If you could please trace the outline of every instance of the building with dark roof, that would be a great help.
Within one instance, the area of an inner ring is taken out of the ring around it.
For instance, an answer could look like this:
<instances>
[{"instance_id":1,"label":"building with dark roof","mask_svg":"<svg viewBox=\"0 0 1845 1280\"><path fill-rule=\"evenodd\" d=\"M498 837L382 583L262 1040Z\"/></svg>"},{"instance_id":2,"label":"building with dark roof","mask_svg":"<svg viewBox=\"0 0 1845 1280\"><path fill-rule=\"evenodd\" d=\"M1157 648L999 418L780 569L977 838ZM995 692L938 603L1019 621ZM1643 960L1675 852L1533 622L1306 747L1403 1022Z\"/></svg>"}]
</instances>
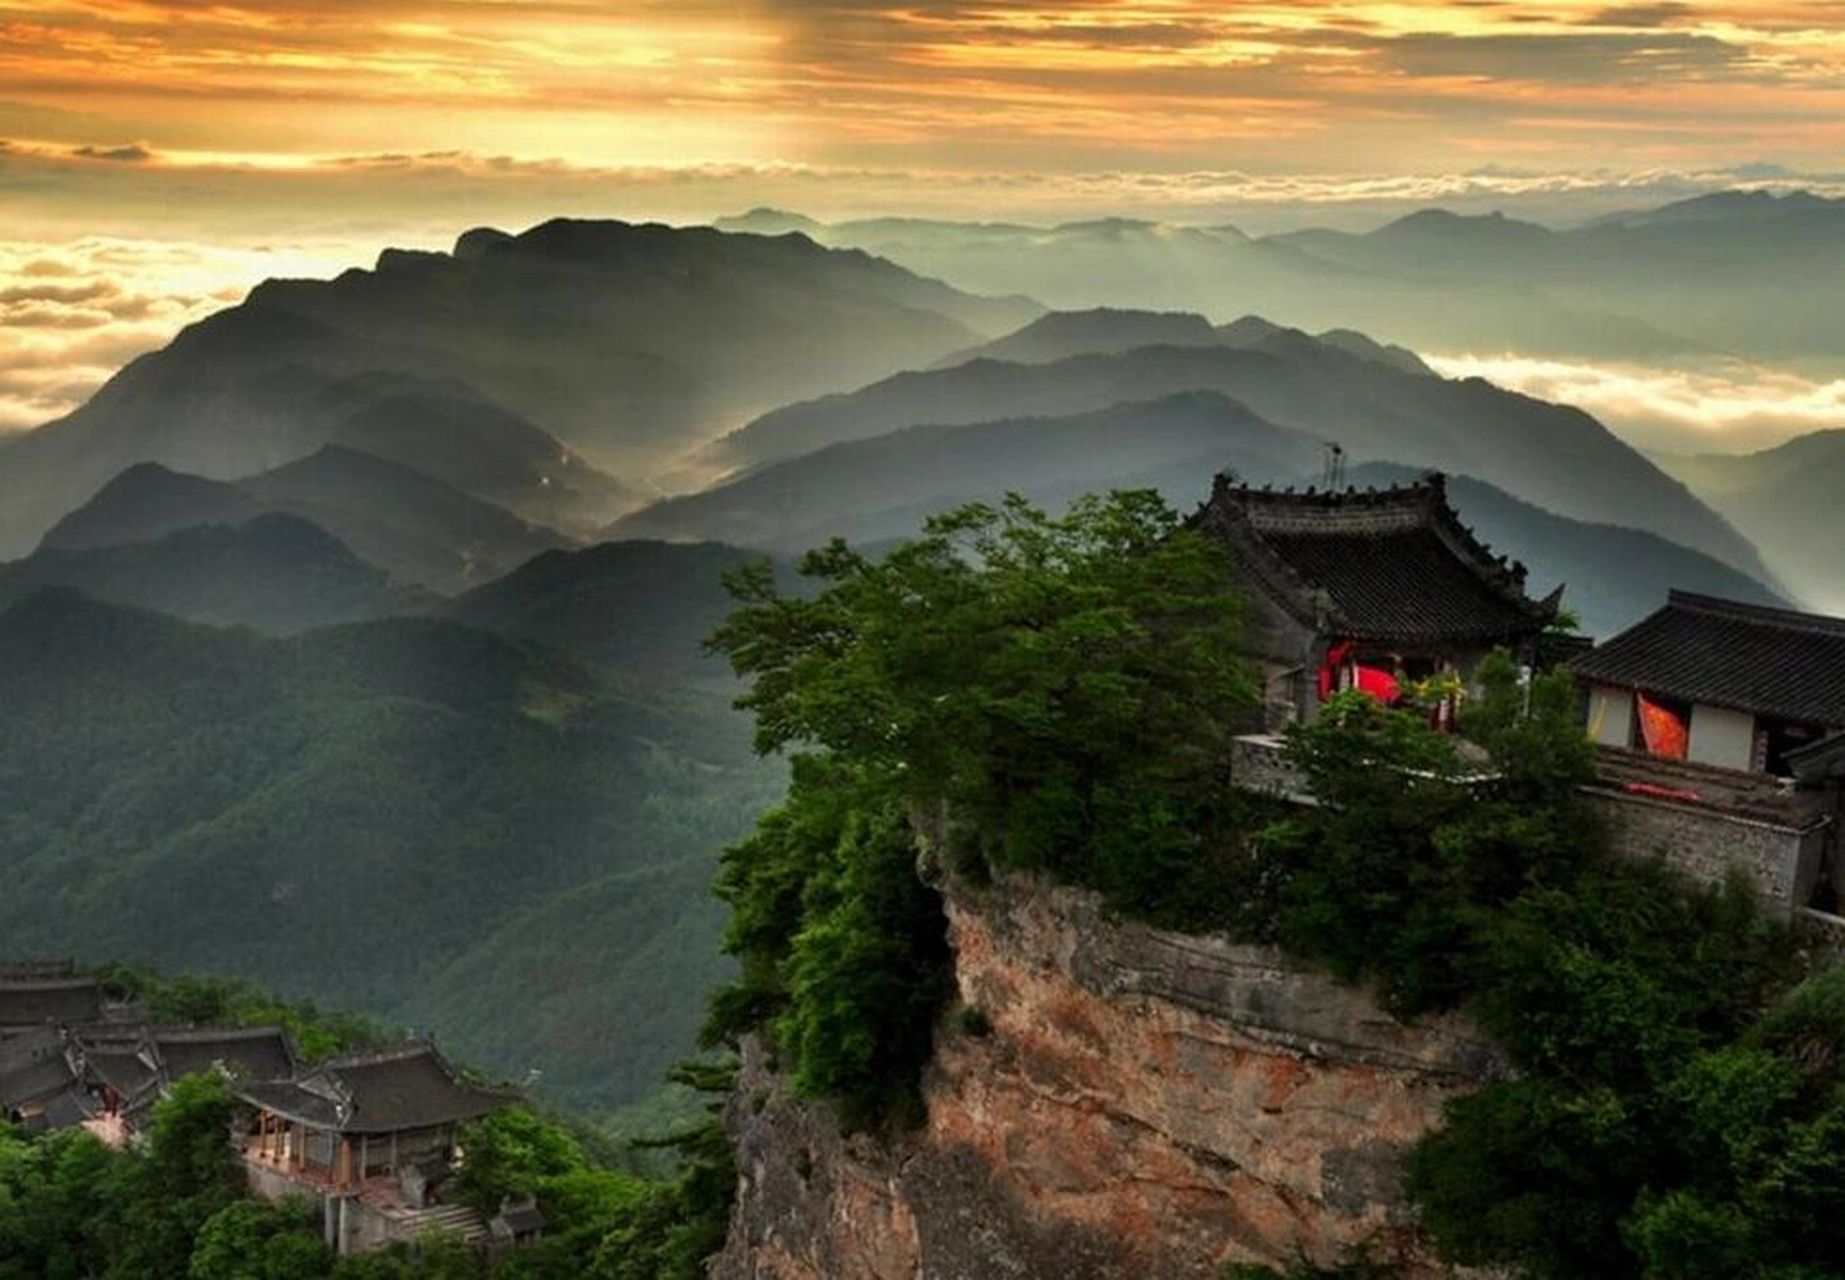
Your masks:
<instances>
[{"instance_id":1,"label":"building with dark roof","mask_svg":"<svg viewBox=\"0 0 1845 1280\"><path fill-rule=\"evenodd\" d=\"M1726 768L1790 777L1790 755L1845 728L1845 619L1763 607L1674 590L1665 606L1571 664L1589 693L1591 735L1602 745Z\"/></svg>"},{"instance_id":2,"label":"building with dark roof","mask_svg":"<svg viewBox=\"0 0 1845 1280\"><path fill-rule=\"evenodd\" d=\"M104 1012L104 991L95 977L58 977L24 976L0 979L0 1033L44 1026L68 1026L102 1020Z\"/></svg>"},{"instance_id":3,"label":"building with dark roof","mask_svg":"<svg viewBox=\"0 0 1845 1280\"><path fill-rule=\"evenodd\" d=\"M1312 718L1324 697L1342 688L1395 689L1397 680L1452 674L1465 680L1496 646L1531 659L1539 636L1557 615L1562 588L1540 601L1525 594L1525 567L1494 555L1474 537L1447 500L1445 479L1434 472L1418 483L1379 490L1307 491L1256 489L1219 475L1210 497L1189 523L1229 549L1245 598L1244 626L1264 681L1267 728Z\"/></svg>"},{"instance_id":4,"label":"building with dark roof","mask_svg":"<svg viewBox=\"0 0 1845 1280\"><path fill-rule=\"evenodd\" d=\"M300 1066L294 1043L283 1028L271 1024L246 1027L154 1027L148 1037L156 1054L162 1075L169 1080L210 1070L219 1070L235 1081L274 1081L292 1078Z\"/></svg>"},{"instance_id":5,"label":"building with dark roof","mask_svg":"<svg viewBox=\"0 0 1845 1280\"><path fill-rule=\"evenodd\" d=\"M1584 690L1589 734L1601 750L1595 794L1614 849L1634 855L1662 857L1698 881L1713 883L1739 870L1756 886L1769 908L1782 916L1822 913L1827 921L1840 904L1839 847L1845 756L1845 620L1674 591L1662 608L1569 664Z\"/></svg>"},{"instance_id":6,"label":"building with dark roof","mask_svg":"<svg viewBox=\"0 0 1845 1280\"><path fill-rule=\"evenodd\" d=\"M25 1030L0 1041L0 1120L29 1128L55 1128L80 1122L94 1111L62 1031L48 1026Z\"/></svg>"},{"instance_id":7,"label":"building with dark roof","mask_svg":"<svg viewBox=\"0 0 1845 1280\"><path fill-rule=\"evenodd\" d=\"M274 1025L243 1027L168 1027L129 1023L102 1023L73 1028L70 1037L83 1068L84 1077L104 1113L122 1117L132 1129L140 1127L153 1106L177 1078L215 1070L233 1081L255 1082L291 1079L299 1069L299 1057L285 1029Z\"/></svg>"},{"instance_id":8,"label":"building with dark roof","mask_svg":"<svg viewBox=\"0 0 1845 1280\"><path fill-rule=\"evenodd\" d=\"M454 1163L460 1126L519 1101L516 1091L484 1086L460 1077L430 1044L417 1042L384 1051L330 1059L289 1080L239 1083L233 1093L250 1111L242 1151L256 1189L266 1195L317 1194L325 1205L328 1242L343 1254L413 1236L424 1215L439 1210L440 1187ZM484 1220L466 1228L485 1240L489 1233Z\"/></svg>"},{"instance_id":9,"label":"building with dark roof","mask_svg":"<svg viewBox=\"0 0 1845 1280\"><path fill-rule=\"evenodd\" d=\"M67 958L50 957L44 958L0 961L0 982L23 979L70 979L78 976L75 960Z\"/></svg>"}]
</instances>

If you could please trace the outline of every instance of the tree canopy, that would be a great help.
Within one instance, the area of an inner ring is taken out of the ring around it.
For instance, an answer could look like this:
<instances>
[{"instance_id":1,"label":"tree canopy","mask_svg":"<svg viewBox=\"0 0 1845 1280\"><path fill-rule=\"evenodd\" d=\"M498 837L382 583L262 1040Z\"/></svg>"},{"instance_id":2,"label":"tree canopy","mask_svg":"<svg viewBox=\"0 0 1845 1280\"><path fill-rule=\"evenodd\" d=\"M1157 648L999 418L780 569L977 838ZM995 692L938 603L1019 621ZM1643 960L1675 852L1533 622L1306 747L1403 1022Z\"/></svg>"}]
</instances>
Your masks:
<instances>
[{"instance_id":1,"label":"tree canopy","mask_svg":"<svg viewBox=\"0 0 1845 1280\"><path fill-rule=\"evenodd\" d=\"M1184 900L1210 848L1239 814L1229 782L1231 742L1254 702L1254 684L1241 654L1239 605L1223 550L1189 529L1150 491L1079 500L1064 516L1051 516L1014 496L997 505L973 504L931 519L919 537L876 557L836 541L800 562L811 590L785 594L768 564L743 567L730 580L741 606L711 641L752 684L739 705L755 713L758 750L798 752L787 802L726 855L720 890L733 909L727 944L743 974L716 1002L708 1034L713 1041L768 1030L801 1092L838 1098L855 1124L902 1111L930 1049L932 1021L952 991L940 897L917 875L919 815L940 814L938 852L966 870L1035 869L1098 888L1122 908L1153 914Z\"/></svg>"}]
</instances>

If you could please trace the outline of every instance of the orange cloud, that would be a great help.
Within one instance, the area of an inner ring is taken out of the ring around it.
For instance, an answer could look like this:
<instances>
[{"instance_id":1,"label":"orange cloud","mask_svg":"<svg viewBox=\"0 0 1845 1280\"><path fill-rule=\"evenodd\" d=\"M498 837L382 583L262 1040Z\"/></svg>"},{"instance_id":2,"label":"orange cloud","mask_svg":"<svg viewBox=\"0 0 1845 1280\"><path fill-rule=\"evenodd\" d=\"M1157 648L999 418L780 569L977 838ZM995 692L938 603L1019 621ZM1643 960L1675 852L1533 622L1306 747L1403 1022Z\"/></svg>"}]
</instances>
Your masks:
<instances>
[{"instance_id":1,"label":"orange cloud","mask_svg":"<svg viewBox=\"0 0 1845 1280\"><path fill-rule=\"evenodd\" d=\"M1704 159L1814 160L1837 140L1829 129L1785 130L1787 120L1836 112L1845 83L1845 37L1825 3L1593 3L1541 0L1529 4L1094 0L1067 5L958 0L631 0L618 6L575 0L206 0L0 0L0 131L108 150L142 136L154 150L286 154L462 148L603 164L710 161L1080 168L1146 162L1310 168L1436 169L1457 152L1487 152L1498 137L1559 166L1590 164L1628 127L1642 144L1664 127L1709 133Z\"/></svg>"}]
</instances>

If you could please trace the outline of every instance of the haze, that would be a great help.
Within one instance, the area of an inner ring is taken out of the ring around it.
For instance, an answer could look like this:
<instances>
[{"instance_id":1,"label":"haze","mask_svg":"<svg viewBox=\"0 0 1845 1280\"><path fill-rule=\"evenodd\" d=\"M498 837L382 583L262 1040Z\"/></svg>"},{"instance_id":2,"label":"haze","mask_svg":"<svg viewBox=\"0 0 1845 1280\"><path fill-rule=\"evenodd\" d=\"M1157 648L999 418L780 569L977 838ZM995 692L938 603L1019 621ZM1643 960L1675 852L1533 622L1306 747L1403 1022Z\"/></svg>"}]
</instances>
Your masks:
<instances>
[{"instance_id":1,"label":"haze","mask_svg":"<svg viewBox=\"0 0 1845 1280\"><path fill-rule=\"evenodd\" d=\"M1266 233L1316 225L1366 230L1422 206L1509 213L1557 226L1722 189L1845 191L1845 45L1826 4L1367 3L1213 4L1168 0L1052 6L863 0L663 3L263 0L225 5L146 0L0 0L0 429L24 428L69 412L116 367L271 275L328 276L389 246L444 247L468 224L522 227L556 214L699 222L766 203L829 219L898 214L1045 223L1116 215ZM1570 394L1648 447L1756 448L1835 420L1835 369L1732 362L1707 396L1709 372L1681 361L1618 364L1581 351L1560 371L1551 352L1455 345L1426 352L1538 394Z\"/></svg>"}]
</instances>

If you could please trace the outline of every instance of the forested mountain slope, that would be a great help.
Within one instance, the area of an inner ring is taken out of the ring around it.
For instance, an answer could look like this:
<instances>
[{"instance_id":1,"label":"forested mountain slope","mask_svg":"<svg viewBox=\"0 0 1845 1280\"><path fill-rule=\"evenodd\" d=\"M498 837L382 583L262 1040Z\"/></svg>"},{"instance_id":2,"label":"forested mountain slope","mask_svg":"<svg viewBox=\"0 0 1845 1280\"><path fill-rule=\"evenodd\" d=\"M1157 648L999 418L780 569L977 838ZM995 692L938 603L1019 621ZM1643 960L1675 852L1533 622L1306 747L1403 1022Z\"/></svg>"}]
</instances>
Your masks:
<instances>
[{"instance_id":1,"label":"forested mountain slope","mask_svg":"<svg viewBox=\"0 0 1845 1280\"><path fill-rule=\"evenodd\" d=\"M1845 429L1817 431L1774 448L1749 455L1656 455L1656 461L1756 542L1772 570L1805 602L1832 613L1845 613L1845 512Z\"/></svg>"},{"instance_id":2,"label":"forested mountain slope","mask_svg":"<svg viewBox=\"0 0 1845 1280\"><path fill-rule=\"evenodd\" d=\"M0 609L47 587L71 588L102 601L145 608L204 623L246 625L265 632L286 633L334 623L372 619L425 608L429 593L390 581L385 572L357 558L348 547L313 523L282 512L255 515L240 524L205 524L179 530L146 541L68 550L48 547L21 561L0 565Z\"/></svg>"},{"instance_id":3,"label":"forested mountain slope","mask_svg":"<svg viewBox=\"0 0 1845 1280\"><path fill-rule=\"evenodd\" d=\"M34 595L0 615L0 698L8 723L0 747L0 933L15 952L137 959L166 969L233 974L435 1032L463 1056L504 1075L540 1069L553 1099L607 1107L652 1093L667 1065L687 1051L717 959L717 916L707 896L713 850L740 832L765 801L772 772L751 758L743 730L718 696L628 690L580 665L442 620L396 619L268 640L51 592Z\"/></svg>"},{"instance_id":4,"label":"forested mountain slope","mask_svg":"<svg viewBox=\"0 0 1845 1280\"><path fill-rule=\"evenodd\" d=\"M340 539L359 557L388 571L400 582L450 593L491 580L545 550L568 545L568 539L551 528L532 524L410 467L331 444L308 458L254 475L223 482L177 472L152 462L127 468L49 530L40 544L43 549L80 550L147 541L202 524L239 524L261 512L283 512L308 520Z\"/></svg>"}]
</instances>

